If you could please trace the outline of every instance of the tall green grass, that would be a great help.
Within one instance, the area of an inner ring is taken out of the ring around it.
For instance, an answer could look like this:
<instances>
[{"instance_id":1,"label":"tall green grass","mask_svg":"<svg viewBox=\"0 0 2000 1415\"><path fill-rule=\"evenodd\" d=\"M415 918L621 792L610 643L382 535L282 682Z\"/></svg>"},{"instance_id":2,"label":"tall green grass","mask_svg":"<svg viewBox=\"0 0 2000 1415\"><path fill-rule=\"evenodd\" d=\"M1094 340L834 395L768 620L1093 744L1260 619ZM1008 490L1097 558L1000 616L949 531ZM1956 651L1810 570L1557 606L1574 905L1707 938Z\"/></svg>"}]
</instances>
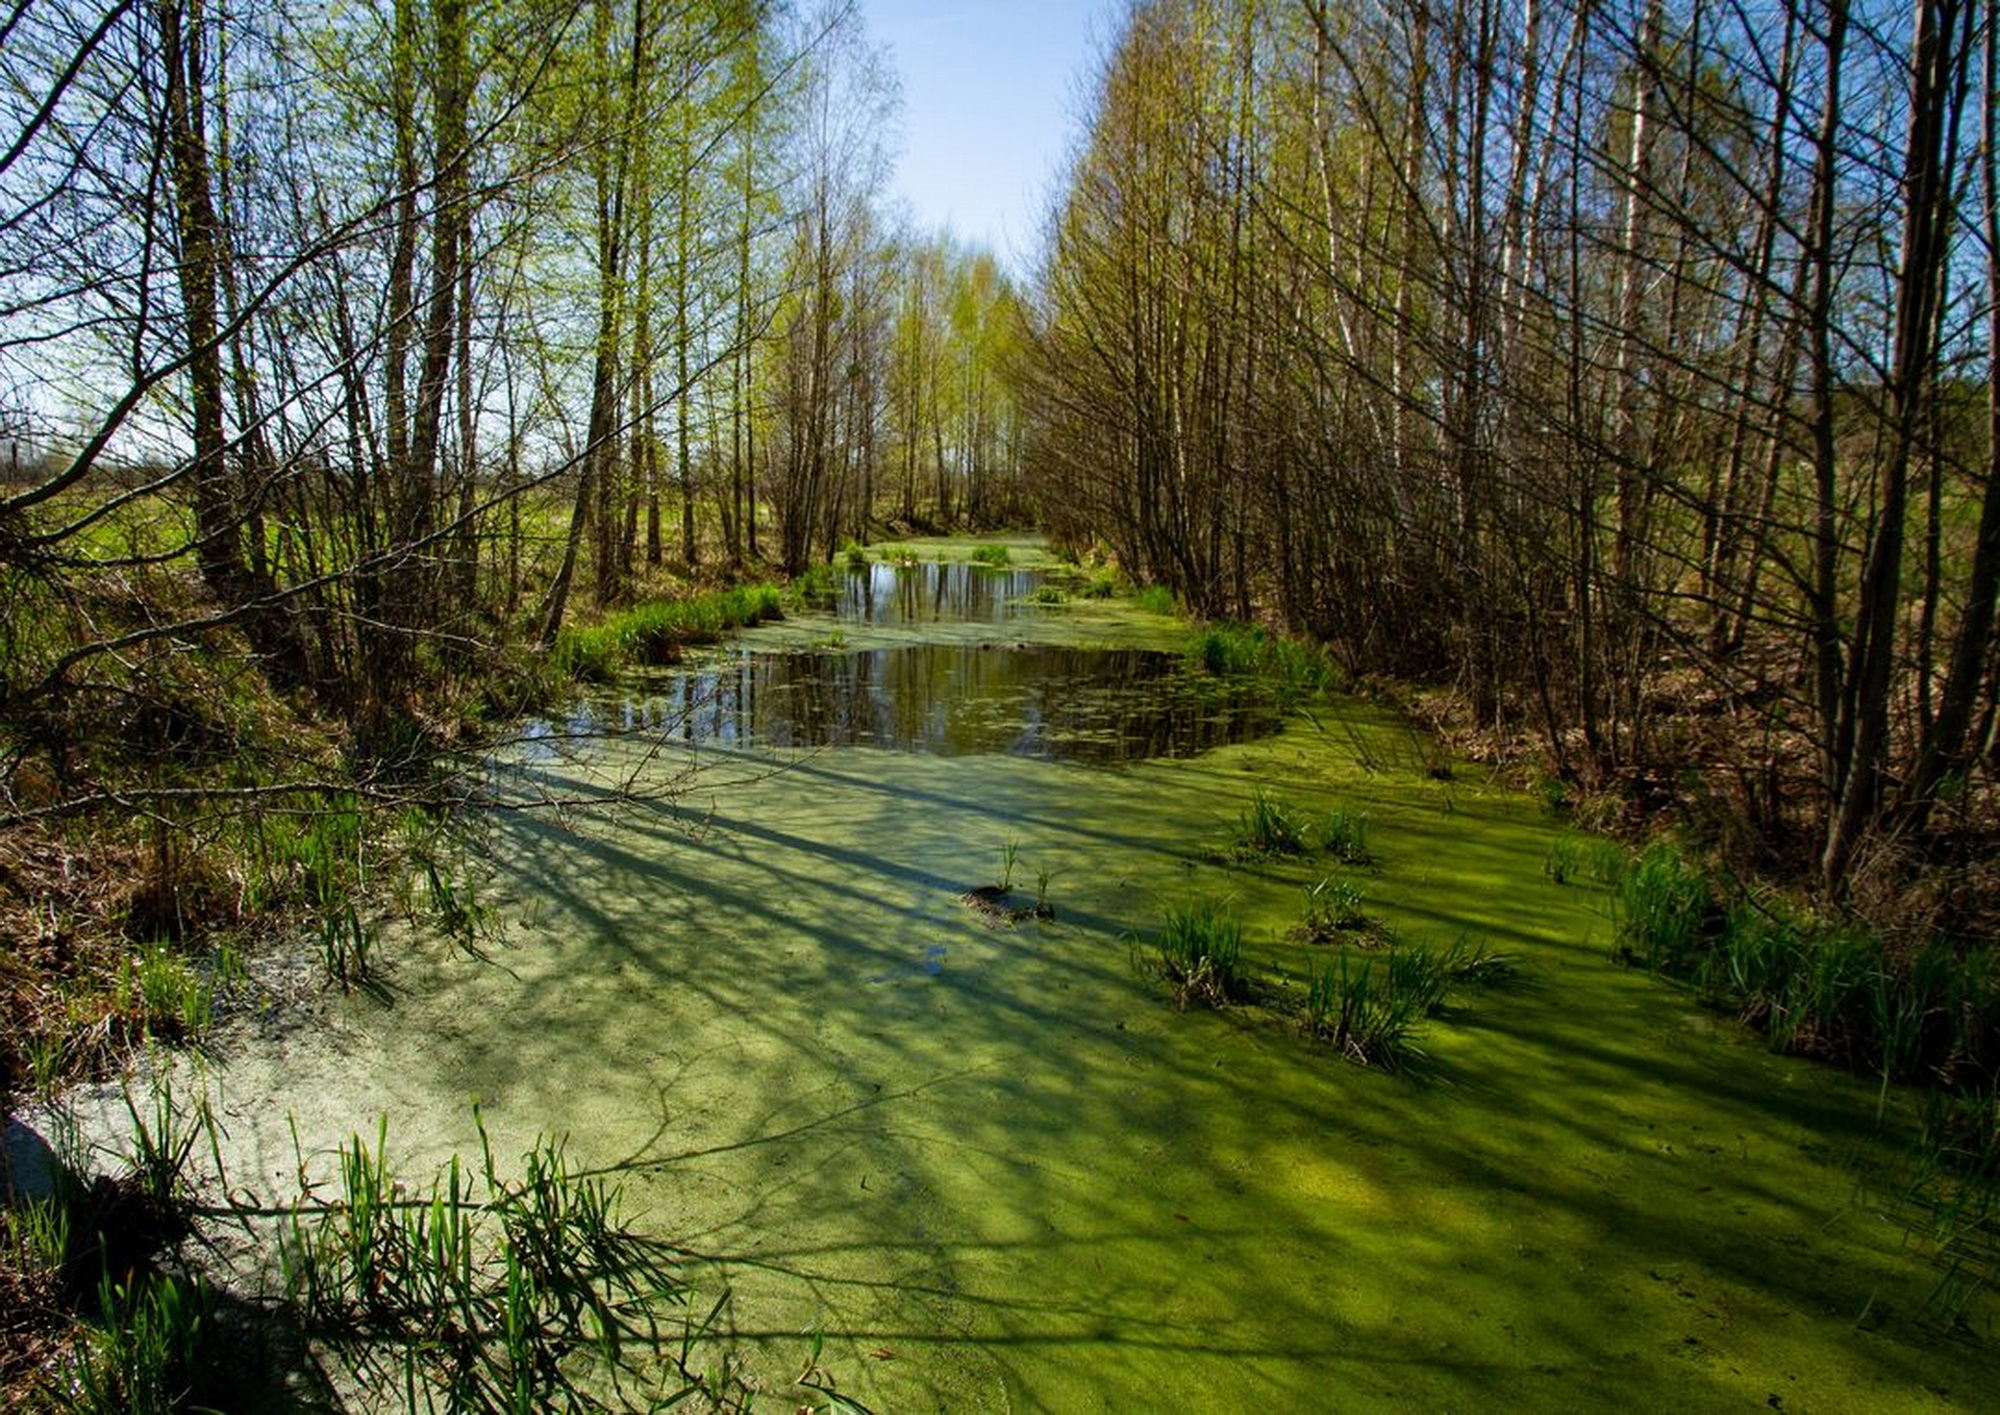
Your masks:
<instances>
[{"instance_id":1,"label":"tall green grass","mask_svg":"<svg viewBox=\"0 0 2000 1415\"><path fill-rule=\"evenodd\" d=\"M1153 940L1153 969L1167 984L1182 1008L1194 1003L1217 1006L1242 997L1246 981L1241 971L1243 925L1226 899L1202 896L1166 907L1161 928Z\"/></svg>"},{"instance_id":2,"label":"tall green grass","mask_svg":"<svg viewBox=\"0 0 2000 1415\"><path fill-rule=\"evenodd\" d=\"M356 1135L340 1149L336 1187L328 1197L300 1202L279 1236L287 1292L314 1338L335 1352L366 1390L422 1409L607 1411L631 1408L664 1390L672 1402L697 1397L730 1409L731 1395L690 1366L685 1313L690 1293L667 1246L622 1226L619 1190L575 1169L559 1142L542 1141L524 1157L519 1179L502 1179L478 1113L480 1156L474 1165L454 1157L425 1189L409 1190L387 1159L387 1120L380 1121L373 1144Z\"/></svg>"},{"instance_id":3,"label":"tall green grass","mask_svg":"<svg viewBox=\"0 0 2000 1415\"><path fill-rule=\"evenodd\" d=\"M1391 1071L1408 1068L1426 1057L1417 1040L1423 1026L1443 1009L1453 987L1492 986L1514 977L1518 967L1512 956L1495 953L1463 936L1441 951L1426 945L1395 946L1375 961L1362 961L1343 951L1328 965L1309 970L1305 997L1299 1016L1303 1030L1359 1064Z\"/></svg>"},{"instance_id":4,"label":"tall green grass","mask_svg":"<svg viewBox=\"0 0 2000 1415\"><path fill-rule=\"evenodd\" d=\"M614 681L619 672L630 668L660 666L678 662L688 648L715 642L728 632L782 617L781 593L775 585L748 585L673 601L655 601L640 605L592 626L564 629L551 655L552 668L564 678L601 683Z\"/></svg>"},{"instance_id":5,"label":"tall green grass","mask_svg":"<svg viewBox=\"0 0 2000 1415\"><path fill-rule=\"evenodd\" d=\"M1338 675L1324 651L1293 638L1274 634L1262 627L1229 622L1206 624L1191 635L1185 651L1188 660L1200 670L1219 676L1255 676L1268 683L1284 708L1338 685Z\"/></svg>"},{"instance_id":6,"label":"tall green grass","mask_svg":"<svg viewBox=\"0 0 2000 1415\"><path fill-rule=\"evenodd\" d=\"M2000 959L1991 940L1932 939L1893 946L1879 934L1847 921L1817 919L1783 899L1727 885L1671 845L1649 847L1630 867L1613 898L1620 957L1690 984L1712 1004L1730 1007L1747 1023L1764 1031L1774 1049L1821 1058L1890 1081L1924 1082L1957 1087L1993 1084L2000 1076Z\"/></svg>"},{"instance_id":7,"label":"tall green grass","mask_svg":"<svg viewBox=\"0 0 2000 1415\"><path fill-rule=\"evenodd\" d=\"M1290 856L1305 853L1308 847L1305 828L1299 820L1296 809L1282 800L1269 795L1260 788L1255 793L1251 802L1240 814L1231 841L1236 854L1247 857Z\"/></svg>"}]
</instances>

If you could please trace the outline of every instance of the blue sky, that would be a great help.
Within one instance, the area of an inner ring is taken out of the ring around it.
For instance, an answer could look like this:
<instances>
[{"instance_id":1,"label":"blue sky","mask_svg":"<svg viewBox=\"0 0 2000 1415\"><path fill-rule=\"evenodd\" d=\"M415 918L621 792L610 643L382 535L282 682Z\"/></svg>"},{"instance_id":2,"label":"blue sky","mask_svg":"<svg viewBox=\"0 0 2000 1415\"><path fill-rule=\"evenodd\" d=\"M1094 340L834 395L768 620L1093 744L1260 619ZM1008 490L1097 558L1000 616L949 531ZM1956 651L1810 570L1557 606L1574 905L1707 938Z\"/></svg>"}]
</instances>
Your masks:
<instances>
[{"instance_id":1,"label":"blue sky","mask_svg":"<svg viewBox=\"0 0 2000 1415\"><path fill-rule=\"evenodd\" d=\"M902 139L896 184L922 229L950 226L961 238L987 245L1021 272L1033 262L1050 185L1080 120L1081 95L1126 0L861 0L870 37L886 54L902 85Z\"/></svg>"}]
</instances>

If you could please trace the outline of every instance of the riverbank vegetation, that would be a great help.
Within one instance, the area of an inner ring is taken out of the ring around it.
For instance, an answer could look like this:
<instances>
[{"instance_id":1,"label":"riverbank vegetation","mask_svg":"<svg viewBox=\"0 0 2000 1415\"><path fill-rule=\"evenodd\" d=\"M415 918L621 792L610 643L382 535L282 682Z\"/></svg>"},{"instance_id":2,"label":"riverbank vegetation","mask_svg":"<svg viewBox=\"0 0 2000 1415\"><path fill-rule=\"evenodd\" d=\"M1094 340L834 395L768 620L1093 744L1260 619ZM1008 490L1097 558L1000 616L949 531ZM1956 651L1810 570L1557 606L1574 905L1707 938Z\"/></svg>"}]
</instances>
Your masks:
<instances>
[{"instance_id":1,"label":"riverbank vegetation","mask_svg":"<svg viewBox=\"0 0 2000 1415\"><path fill-rule=\"evenodd\" d=\"M1798 1053L1921 1091L1916 1193L1964 1294L1992 1283L2000 928L2000 106L1992 0L1926 0L1894 18L1790 0L1742 10L1691 0L1386 6L1143 0L1121 17L1029 292L988 253L904 225L880 200L893 91L850 6L737 1L230 7L55 0L6 21L0 127L0 1107L118 1072L151 1044L188 1044L252 996L261 942L293 933L341 991L380 982L384 925L400 914L472 944L485 917L450 825L470 786L455 765L498 724L830 595L880 538L1040 522L1080 563L1036 594L1051 612L1131 588L1152 615L1191 614L1190 664L1268 683L1280 707L1308 709L1333 687L1390 684L1468 744L1532 773L1553 811L1651 843L1630 862L1580 831L1548 855L1547 878L1608 886L1618 901L1612 960L1650 969ZM290 1214L291 1299L369 1381L432 1381L465 1404L520 1404L584 1348L659 1343L647 1302L686 1298L662 1257L615 1224L611 1191L538 1147L519 1183L468 1166L396 1200L377 1136L342 1153L343 1196ZM222 1319L198 1268L171 1263L200 1126L133 1104L130 1172L9 1217L0 1266L0 1378L102 1409L203 1401L193 1344ZM1396 943L1363 809L1305 810L1256 788L1218 856L1311 871L1291 944L1316 957L1273 984L1231 902L1192 895L1132 952L1183 1007L1268 1000L1338 1056L1406 1072L1447 991L1512 965L1475 948ZM717 1403L744 1393L682 1348L665 1370ZM1033 910L1011 906L1013 845L986 917L1052 923L1044 870ZM1426 739L1411 762L1438 785L1459 768Z\"/></svg>"},{"instance_id":2,"label":"riverbank vegetation","mask_svg":"<svg viewBox=\"0 0 2000 1415\"><path fill-rule=\"evenodd\" d=\"M1992 7L1941 0L1889 19L1794 3L1731 11L1700 3L1339 7L1163 0L1135 7L1103 61L1090 120L1055 213L1025 384L1031 412L1027 465L1051 531L1071 545L1108 544L1132 576L1167 588L1199 616L1270 619L1325 645L1345 670L1447 689L1451 719L1489 743L1514 743L1575 794L1608 794L1651 823L1679 820L1741 867L1805 884L1822 903L1903 932L1991 938L1996 912L1995 587L2000 584L2000 414L1990 369L1999 345Z\"/></svg>"}]
</instances>

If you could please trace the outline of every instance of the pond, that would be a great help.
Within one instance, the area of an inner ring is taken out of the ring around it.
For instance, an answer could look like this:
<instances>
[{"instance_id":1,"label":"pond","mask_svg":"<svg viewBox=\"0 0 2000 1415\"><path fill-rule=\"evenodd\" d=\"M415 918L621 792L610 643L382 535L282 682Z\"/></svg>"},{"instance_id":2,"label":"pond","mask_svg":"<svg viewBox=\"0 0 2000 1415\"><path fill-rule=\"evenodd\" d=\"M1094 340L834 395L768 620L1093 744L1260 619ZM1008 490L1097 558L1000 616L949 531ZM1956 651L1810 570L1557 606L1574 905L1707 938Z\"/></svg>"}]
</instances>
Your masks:
<instances>
[{"instance_id":1,"label":"pond","mask_svg":"<svg viewBox=\"0 0 2000 1415\"><path fill-rule=\"evenodd\" d=\"M1281 721L1271 690L1255 679L1224 679L1196 671L1179 651L963 637L949 642L908 642L874 648L782 650L737 646L713 655L697 668L658 675L642 689L587 698L562 726L569 737L591 738L608 731L644 733L687 746L713 745L788 749L863 746L949 757L996 753L1100 764L1189 755L1271 734ZM1035 573L958 563L882 564L846 575L832 609L842 635L871 627L931 624L1002 626L1054 611L1033 598L1044 577Z\"/></svg>"},{"instance_id":2,"label":"pond","mask_svg":"<svg viewBox=\"0 0 2000 1415\"><path fill-rule=\"evenodd\" d=\"M475 1147L475 1103L501 1157L561 1133L576 1164L622 1185L628 1215L680 1247L700 1312L727 1294L710 1338L774 1411L817 1400L794 1384L814 1348L843 1393L877 1411L1588 1407L1648 1400L1681 1408L1949 1408L1915 1317L1932 1276L1892 1227L1859 1210L1847 1157L1867 1145L1868 1086L1764 1053L1730 1025L1611 959L1601 895L1546 878L1555 824L1472 768L1438 780L1432 750L1386 712L1335 699L1280 719L1264 695L1187 679L1171 622L1124 605L1036 603L1032 573L958 567L851 578L841 611L757 630L712 660L593 703L496 762L497 807L479 826L480 902L492 922L473 953L409 938L385 993L335 1002L322 1026L241 1036L214 1073L236 1182L259 1193L289 1193L300 1159L323 1174L333 1145L386 1114L391 1155L412 1177ZM1521 984L1456 1000L1426 1031L1420 1079L1371 1072L1299 1034L1279 1004L1355 945L1309 945L1294 935L1304 887L1337 868L1324 859L1239 860L1227 848L1232 824L1261 791L1314 814L1365 811L1375 864L1347 871L1382 930L1409 942L1473 936L1519 961ZM1229 901L1260 995L1226 1011L1178 1010L1145 964L1164 906L1199 896ZM979 890L1048 904L1047 914L968 908ZM1869 1310L1893 1313L1862 1341L1853 1323Z\"/></svg>"}]
</instances>

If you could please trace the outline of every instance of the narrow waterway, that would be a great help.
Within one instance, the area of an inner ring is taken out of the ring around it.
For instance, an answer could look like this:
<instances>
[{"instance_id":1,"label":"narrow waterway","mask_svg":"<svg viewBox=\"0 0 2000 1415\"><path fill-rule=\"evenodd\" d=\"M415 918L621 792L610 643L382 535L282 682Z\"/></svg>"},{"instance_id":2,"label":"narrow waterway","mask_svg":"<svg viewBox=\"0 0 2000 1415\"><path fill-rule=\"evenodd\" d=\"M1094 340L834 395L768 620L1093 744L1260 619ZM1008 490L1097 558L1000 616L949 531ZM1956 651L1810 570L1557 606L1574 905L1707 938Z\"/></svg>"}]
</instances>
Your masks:
<instances>
[{"instance_id":1,"label":"narrow waterway","mask_svg":"<svg viewBox=\"0 0 2000 1415\"><path fill-rule=\"evenodd\" d=\"M238 1184L280 1195L296 1183L295 1129L311 1160L386 1113L392 1152L413 1177L472 1145L476 1102L503 1156L563 1133L577 1162L622 1181L629 1214L682 1246L701 1292L731 1294L717 1331L774 1410L793 1410L812 1332L842 1390L877 1410L1591 1408L1636 1400L1680 1408L1948 1408L1972 1392L1939 1389L1916 1312L1932 1275L1856 1192L1848 1161L1865 1143L1865 1086L1775 1057L1670 991L1611 962L1601 898L1544 875L1555 828L1526 800L1467 772L1436 780L1425 748L1384 713L1340 701L1282 718L1257 685L1215 683L1185 668L1171 623L1122 605L1038 602L1031 572L876 565L825 615L798 618L537 728L493 763L498 808L480 822L481 900L497 921L477 956L412 939L385 995L341 1002L323 1027L239 1037L215 1073ZM1408 941L1475 937L1521 961L1518 985L1462 998L1428 1031L1422 1080L1364 1071L1300 1036L1272 1007L1178 1011L1145 967L1145 939L1169 901L1226 896L1247 920L1249 964L1276 1000L1333 952L1288 934L1324 862L1237 862L1219 847L1259 788L1310 812L1365 811L1376 866L1352 873L1372 918ZM965 905L969 890L1005 884L1052 915L1006 920ZM1853 1323L1872 1304L1898 1319L1860 1338Z\"/></svg>"}]
</instances>

